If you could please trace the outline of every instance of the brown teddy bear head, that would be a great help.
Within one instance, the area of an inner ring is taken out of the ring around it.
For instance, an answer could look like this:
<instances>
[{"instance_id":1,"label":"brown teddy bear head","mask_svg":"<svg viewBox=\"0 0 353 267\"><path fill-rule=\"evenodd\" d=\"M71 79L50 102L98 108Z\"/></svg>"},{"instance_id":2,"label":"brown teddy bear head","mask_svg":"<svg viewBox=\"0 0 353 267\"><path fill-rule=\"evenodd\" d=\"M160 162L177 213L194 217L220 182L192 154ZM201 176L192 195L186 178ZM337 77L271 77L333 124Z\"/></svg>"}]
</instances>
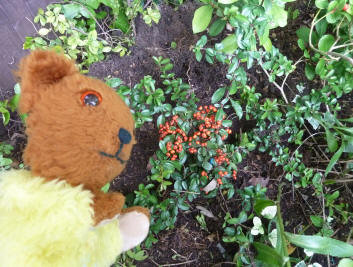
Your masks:
<instances>
[{"instance_id":1,"label":"brown teddy bear head","mask_svg":"<svg viewBox=\"0 0 353 267\"><path fill-rule=\"evenodd\" d=\"M49 179L59 178L67 180L72 185L84 184L87 189L96 190L119 174L123 169L129 157L134 140L134 122L129 109L123 101L113 90L100 80L87 77L79 73L74 63L63 55L52 51L39 50L33 52L22 61L18 73L21 84L21 94L19 106L20 113L28 115L26 122L26 132L28 136L28 143L24 153L24 162L30 166L33 173Z\"/></svg>"}]
</instances>

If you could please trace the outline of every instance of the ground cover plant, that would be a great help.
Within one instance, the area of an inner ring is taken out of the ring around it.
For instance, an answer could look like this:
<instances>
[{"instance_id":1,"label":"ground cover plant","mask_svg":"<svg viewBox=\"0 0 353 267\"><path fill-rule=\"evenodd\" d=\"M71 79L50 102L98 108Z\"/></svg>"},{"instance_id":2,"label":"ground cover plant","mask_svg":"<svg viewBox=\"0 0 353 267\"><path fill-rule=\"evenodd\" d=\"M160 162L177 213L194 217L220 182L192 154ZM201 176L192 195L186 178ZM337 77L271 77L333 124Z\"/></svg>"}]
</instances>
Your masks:
<instances>
[{"instance_id":1,"label":"ground cover plant","mask_svg":"<svg viewBox=\"0 0 353 267\"><path fill-rule=\"evenodd\" d=\"M319 0L306 3L299 1L217 0L206 0L199 2L177 2L154 5L139 4L140 19L130 13L136 1L120 3L119 8L114 10L109 1L92 1L91 14L106 12L105 24L124 21L119 15L127 18L124 25L137 35L135 45L131 47L131 55L121 58L112 53L128 50L102 50L109 45L101 42L97 58L90 55L89 43L96 39L83 34L79 38L89 49L65 45L80 61L84 70L94 61L103 60L103 52L111 53L109 60L91 65L90 73L105 79L129 105L134 115L138 142L124 173L103 190L120 190L127 195L127 204L147 206L151 211L151 232L143 245L117 259L116 266L147 265L175 266L179 265L198 266L218 265L259 266L351 266L353 253L351 242L352 226L352 155L353 151L352 114L352 18L353 12L352 1L336 0ZM89 1L62 2L79 22ZM84 23L99 34L98 20ZM161 14L159 25L146 26L153 16L158 19ZM12 152L4 147L3 154Z\"/></svg>"},{"instance_id":2,"label":"ground cover plant","mask_svg":"<svg viewBox=\"0 0 353 267\"><path fill-rule=\"evenodd\" d=\"M33 24L38 36L28 37L23 45L23 49L53 48L63 51L71 58L76 59L80 62L79 67L85 70L94 62L104 59L104 54L110 52L118 53L123 57L128 51L128 47L133 44L133 20L139 13L143 14L144 21L150 25L154 22L158 23L160 15L157 9L152 5L146 3L147 9L143 10L144 2L141 0L136 0L128 3L124 1L98 0L88 1L84 0L72 1L67 0L60 3L55 3L48 5L45 11L40 8L37 15L34 19L34 23L39 24L39 29Z\"/></svg>"}]
</instances>

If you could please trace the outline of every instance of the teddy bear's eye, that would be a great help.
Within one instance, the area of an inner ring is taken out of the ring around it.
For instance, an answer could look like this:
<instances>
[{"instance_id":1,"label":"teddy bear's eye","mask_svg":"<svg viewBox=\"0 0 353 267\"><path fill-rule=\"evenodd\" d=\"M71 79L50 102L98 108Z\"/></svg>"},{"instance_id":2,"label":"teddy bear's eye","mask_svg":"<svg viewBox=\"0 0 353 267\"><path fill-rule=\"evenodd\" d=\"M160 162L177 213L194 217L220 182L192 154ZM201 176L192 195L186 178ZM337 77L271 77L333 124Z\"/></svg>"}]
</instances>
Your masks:
<instances>
[{"instance_id":1,"label":"teddy bear's eye","mask_svg":"<svg viewBox=\"0 0 353 267\"><path fill-rule=\"evenodd\" d=\"M101 96L98 92L90 90L89 91L85 91L81 96L81 103L84 105L91 106L95 106L99 105L102 101L102 97Z\"/></svg>"}]
</instances>

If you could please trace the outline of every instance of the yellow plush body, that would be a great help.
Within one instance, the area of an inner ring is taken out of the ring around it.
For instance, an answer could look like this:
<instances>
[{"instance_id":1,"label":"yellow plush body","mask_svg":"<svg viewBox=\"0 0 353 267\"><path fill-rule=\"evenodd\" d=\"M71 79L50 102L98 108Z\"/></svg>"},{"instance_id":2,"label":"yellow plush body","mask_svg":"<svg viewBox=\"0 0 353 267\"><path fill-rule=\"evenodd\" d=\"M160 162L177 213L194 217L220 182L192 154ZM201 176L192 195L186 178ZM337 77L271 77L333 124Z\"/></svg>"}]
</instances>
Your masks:
<instances>
[{"instance_id":1,"label":"yellow plush body","mask_svg":"<svg viewBox=\"0 0 353 267\"><path fill-rule=\"evenodd\" d=\"M117 218L103 222L94 228L92 201L93 194L80 186L73 187L63 180L46 181L42 178L33 176L29 171L21 170L13 170L0 173L0 267L16 267L21 266L32 267L71 267L110 266L121 251L122 241Z\"/></svg>"}]
</instances>

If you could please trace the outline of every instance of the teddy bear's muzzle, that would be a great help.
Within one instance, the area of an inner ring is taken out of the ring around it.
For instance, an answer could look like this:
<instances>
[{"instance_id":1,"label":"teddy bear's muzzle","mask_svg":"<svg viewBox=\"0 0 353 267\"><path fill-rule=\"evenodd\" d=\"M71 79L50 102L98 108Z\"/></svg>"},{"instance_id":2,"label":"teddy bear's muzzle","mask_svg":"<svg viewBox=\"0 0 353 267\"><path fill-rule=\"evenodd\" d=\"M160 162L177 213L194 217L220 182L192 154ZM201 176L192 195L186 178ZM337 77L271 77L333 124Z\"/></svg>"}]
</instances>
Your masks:
<instances>
[{"instance_id":1,"label":"teddy bear's muzzle","mask_svg":"<svg viewBox=\"0 0 353 267\"><path fill-rule=\"evenodd\" d=\"M119 148L115 154L116 155L109 154L105 152L101 151L100 152L101 155L111 158L115 158L123 164L124 164L127 162L119 157L124 145L130 143L132 138L131 134L126 129L122 128L120 128L118 135L119 141L120 139L120 144Z\"/></svg>"}]
</instances>

